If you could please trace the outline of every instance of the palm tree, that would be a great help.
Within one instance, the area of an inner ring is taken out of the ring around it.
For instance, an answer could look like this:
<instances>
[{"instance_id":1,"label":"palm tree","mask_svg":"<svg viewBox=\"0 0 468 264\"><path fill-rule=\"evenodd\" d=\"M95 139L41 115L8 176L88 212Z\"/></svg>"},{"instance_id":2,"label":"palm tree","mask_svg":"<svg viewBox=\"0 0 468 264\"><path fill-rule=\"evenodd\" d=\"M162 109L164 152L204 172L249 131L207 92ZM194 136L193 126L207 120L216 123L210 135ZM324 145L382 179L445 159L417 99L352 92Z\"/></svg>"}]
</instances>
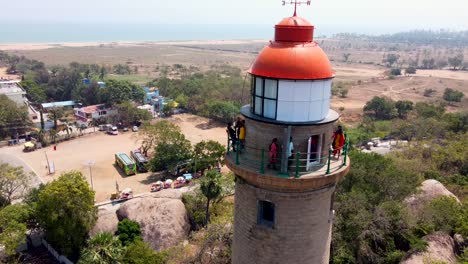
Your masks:
<instances>
[{"instance_id":1,"label":"palm tree","mask_svg":"<svg viewBox=\"0 0 468 264\"><path fill-rule=\"evenodd\" d=\"M203 195L207 198L206 211L205 225L208 225L209 221L209 209L210 201L215 199L219 197L221 195L222 189L220 179L222 174L217 171L213 170L210 171L208 171L201 182L200 188Z\"/></svg>"},{"instance_id":2,"label":"palm tree","mask_svg":"<svg viewBox=\"0 0 468 264\"><path fill-rule=\"evenodd\" d=\"M108 232L104 232L97 234L88 241L88 247L83 250L78 264L106 264L110 263L115 264L121 263L124 255L124 249L119 239Z\"/></svg>"},{"instance_id":3,"label":"palm tree","mask_svg":"<svg viewBox=\"0 0 468 264\"><path fill-rule=\"evenodd\" d=\"M88 127L91 126L94 128L94 132L96 132L96 126L100 125L99 124L99 121L98 120L93 118L88 124Z\"/></svg>"}]
</instances>

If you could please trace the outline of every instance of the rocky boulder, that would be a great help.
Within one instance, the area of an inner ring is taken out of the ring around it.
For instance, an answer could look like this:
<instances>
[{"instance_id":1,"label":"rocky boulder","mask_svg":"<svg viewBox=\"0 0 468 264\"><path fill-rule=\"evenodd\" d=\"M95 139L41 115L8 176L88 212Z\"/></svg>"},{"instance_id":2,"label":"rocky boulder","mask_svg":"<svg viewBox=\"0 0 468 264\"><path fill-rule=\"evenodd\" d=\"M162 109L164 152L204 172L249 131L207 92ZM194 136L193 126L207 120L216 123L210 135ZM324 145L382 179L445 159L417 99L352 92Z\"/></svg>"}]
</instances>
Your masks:
<instances>
[{"instance_id":1,"label":"rocky boulder","mask_svg":"<svg viewBox=\"0 0 468 264\"><path fill-rule=\"evenodd\" d=\"M428 235L422 238L428 243L427 251L423 252L414 253L409 256L399 264L423 264L435 262L452 263L456 263L457 259L454 252L455 248L455 244L453 239L448 235L444 233L440 232L436 232L436 233Z\"/></svg>"},{"instance_id":2,"label":"rocky boulder","mask_svg":"<svg viewBox=\"0 0 468 264\"><path fill-rule=\"evenodd\" d=\"M452 193L441 183L436 180L431 179L423 182L422 185L418 188L418 192L406 198L404 202L406 203L409 208L411 212L419 212L424 206L426 204L436 198L443 196L447 196L455 198L460 204L459 199Z\"/></svg>"},{"instance_id":3,"label":"rocky boulder","mask_svg":"<svg viewBox=\"0 0 468 264\"><path fill-rule=\"evenodd\" d=\"M174 246L183 241L187 238L190 230L190 226L185 207L183 203L180 199L168 198L162 198L151 196L146 196L139 198L135 198L123 203L117 211L117 216L119 220L126 218L137 222L141 225L142 236L145 242L149 243L154 250L162 250ZM168 193L162 196L178 196L175 192L170 194Z\"/></svg>"},{"instance_id":4,"label":"rocky boulder","mask_svg":"<svg viewBox=\"0 0 468 264\"><path fill-rule=\"evenodd\" d=\"M117 231L117 226L119 221L116 214L116 211L118 207L108 206L103 206L105 207L100 207L98 211L98 218L96 224L90 232L90 236L93 236L98 233L103 232L109 232L113 234Z\"/></svg>"}]
</instances>

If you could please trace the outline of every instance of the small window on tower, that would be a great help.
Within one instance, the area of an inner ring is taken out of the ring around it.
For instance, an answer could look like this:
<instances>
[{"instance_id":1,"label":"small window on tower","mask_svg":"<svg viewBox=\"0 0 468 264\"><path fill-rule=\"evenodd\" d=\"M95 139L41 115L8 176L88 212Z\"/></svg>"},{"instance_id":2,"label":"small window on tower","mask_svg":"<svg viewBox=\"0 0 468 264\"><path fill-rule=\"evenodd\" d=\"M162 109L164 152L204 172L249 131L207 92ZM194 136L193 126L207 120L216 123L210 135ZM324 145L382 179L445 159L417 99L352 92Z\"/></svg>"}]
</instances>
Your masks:
<instances>
[{"instance_id":1,"label":"small window on tower","mask_svg":"<svg viewBox=\"0 0 468 264\"><path fill-rule=\"evenodd\" d=\"M259 225L263 225L268 227L273 228L275 223L275 205L272 203L268 201L259 201L258 204L258 223Z\"/></svg>"}]
</instances>

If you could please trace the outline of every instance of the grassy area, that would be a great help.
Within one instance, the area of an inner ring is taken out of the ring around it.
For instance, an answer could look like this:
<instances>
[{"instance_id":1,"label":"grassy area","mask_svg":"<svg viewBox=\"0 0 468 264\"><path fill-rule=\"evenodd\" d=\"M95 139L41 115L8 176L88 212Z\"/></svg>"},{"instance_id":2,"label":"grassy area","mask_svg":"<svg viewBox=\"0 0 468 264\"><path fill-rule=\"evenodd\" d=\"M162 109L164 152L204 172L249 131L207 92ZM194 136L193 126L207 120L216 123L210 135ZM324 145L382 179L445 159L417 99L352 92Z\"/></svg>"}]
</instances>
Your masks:
<instances>
[{"instance_id":1,"label":"grassy area","mask_svg":"<svg viewBox=\"0 0 468 264\"><path fill-rule=\"evenodd\" d=\"M132 83L145 84L154 79L150 76L142 75L137 75L133 74L129 75L117 75L111 74L107 76L107 79L113 79L121 81L128 81Z\"/></svg>"}]
</instances>

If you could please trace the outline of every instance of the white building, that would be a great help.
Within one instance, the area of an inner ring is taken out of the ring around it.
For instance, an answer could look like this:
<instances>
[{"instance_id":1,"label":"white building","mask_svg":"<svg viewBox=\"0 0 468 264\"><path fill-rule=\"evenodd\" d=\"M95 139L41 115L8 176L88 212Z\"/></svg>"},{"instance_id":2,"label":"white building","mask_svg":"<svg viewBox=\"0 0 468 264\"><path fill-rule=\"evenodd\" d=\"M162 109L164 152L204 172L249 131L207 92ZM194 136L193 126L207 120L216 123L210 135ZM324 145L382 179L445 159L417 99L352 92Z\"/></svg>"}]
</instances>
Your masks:
<instances>
[{"instance_id":1,"label":"white building","mask_svg":"<svg viewBox=\"0 0 468 264\"><path fill-rule=\"evenodd\" d=\"M88 126L89 122L102 118L104 118L108 116L113 113L115 111L109 108L106 108L104 104L100 104L98 105L93 105L74 109L76 121L78 126Z\"/></svg>"},{"instance_id":2,"label":"white building","mask_svg":"<svg viewBox=\"0 0 468 264\"><path fill-rule=\"evenodd\" d=\"M20 106L25 106L23 105L27 104L26 91L21 87L19 83L21 81L0 81L0 94L5 94L8 98L16 103Z\"/></svg>"}]
</instances>

